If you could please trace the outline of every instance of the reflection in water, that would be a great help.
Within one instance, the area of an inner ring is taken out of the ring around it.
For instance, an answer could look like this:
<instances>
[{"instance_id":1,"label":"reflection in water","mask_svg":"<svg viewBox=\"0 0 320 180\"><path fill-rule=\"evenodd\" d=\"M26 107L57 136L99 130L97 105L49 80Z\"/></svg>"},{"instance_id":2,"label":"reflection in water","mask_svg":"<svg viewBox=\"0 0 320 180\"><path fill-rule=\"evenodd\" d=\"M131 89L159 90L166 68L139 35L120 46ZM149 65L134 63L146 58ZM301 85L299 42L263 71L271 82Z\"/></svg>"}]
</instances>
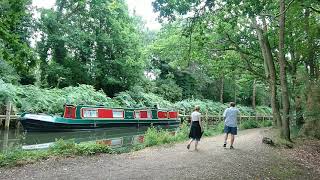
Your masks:
<instances>
[{"instance_id":1,"label":"reflection in water","mask_svg":"<svg viewBox=\"0 0 320 180\"><path fill-rule=\"evenodd\" d=\"M99 130L88 131L66 132L27 132L16 130L12 130L6 131L4 130L0 131L0 151L6 152L11 149L17 148L21 148L22 146L29 145L42 144L54 142L58 139L68 140L72 140L77 143L91 141L104 140L99 142L106 144L116 144L123 145L130 144L134 141L141 141L141 137L136 135L144 134L148 127L142 127L138 128L134 127L124 127L122 128L114 128ZM162 127L171 130L175 130L176 127Z\"/></svg>"}]
</instances>

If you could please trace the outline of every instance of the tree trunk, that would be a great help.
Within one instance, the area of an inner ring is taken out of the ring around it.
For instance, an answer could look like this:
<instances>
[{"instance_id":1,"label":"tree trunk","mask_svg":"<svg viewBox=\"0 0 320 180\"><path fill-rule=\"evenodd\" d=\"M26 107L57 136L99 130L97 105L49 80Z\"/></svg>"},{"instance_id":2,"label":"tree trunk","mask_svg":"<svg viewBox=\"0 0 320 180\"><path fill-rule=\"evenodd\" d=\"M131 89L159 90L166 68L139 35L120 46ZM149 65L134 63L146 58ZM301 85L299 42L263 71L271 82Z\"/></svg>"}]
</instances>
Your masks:
<instances>
[{"instance_id":1,"label":"tree trunk","mask_svg":"<svg viewBox=\"0 0 320 180\"><path fill-rule=\"evenodd\" d=\"M233 79L234 79L234 103L237 103L236 97L237 99L237 93L236 95L237 91L237 87L235 77L235 75Z\"/></svg>"},{"instance_id":2,"label":"tree trunk","mask_svg":"<svg viewBox=\"0 0 320 180\"><path fill-rule=\"evenodd\" d=\"M253 85L253 89L252 102L252 106L255 112L256 112L256 80L254 80Z\"/></svg>"},{"instance_id":3,"label":"tree trunk","mask_svg":"<svg viewBox=\"0 0 320 180\"><path fill-rule=\"evenodd\" d=\"M221 78L220 91L220 102L223 103L224 88L224 76L223 74Z\"/></svg>"},{"instance_id":4,"label":"tree trunk","mask_svg":"<svg viewBox=\"0 0 320 180\"><path fill-rule=\"evenodd\" d=\"M302 104L302 100L300 96L298 95L296 95L295 98L295 103L296 119L296 124L300 129L303 126L304 122L303 113Z\"/></svg>"},{"instance_id":5,"label":"tree trunk","mask_svg":"<svg viewBox=\"0 0 320 180\"><path fill-rule=\"evenodd\" d=\"M307 52L308 52L306 61L307 69L308 67L307 72L309 73L310 79L313 79L315 76L315 71L314 56L313 47L313 43L309 28L309 21L310 11L308 7L307 9L306 7L304 16L305 20L305 31L308 44L307 45Z\"/></svg>"},{"instance_id":6,"label":"tree trunk","mask_svg":"<svg viewBox=\"0 0 320 180\"><path fill-rule=\"evenodd\" d=\"M271 104L273 115L273 120L277 127L281 129L282 125L277 98L276 75L276 72L274 63L271 49L269 41L267 37L260 27L257 24L256 20L252 18L252 22L254 23L258 37L259 42L262 53L265 63L268 67L264 70L269 72L265 72L269 75L267 78L269 82L271 98ZM264 27L264 29L266 29L266 25L265 21L263 21Z\"/></svg>"},{"instance_id":7,"label":"tree trunk","mask_svg":"<svg viewBox=\"0 0 320 180\"><path fill-rule=\"evenodd\" d=\"M294 103L294 107L296 115L295 119L296 121L296 125L300 128L303 126L304 122L303 114L302 101L301 94L297 88L298 84L297 73L298 60L294 52L294 50L292 50L291 54L293 63L292 64L291 68L292 84L292 92L293 98L292 96ZM294 44L294 42L290 43L293 44Z\"/></svg>"},{"instance_id":8,"label":"tree trunk","mask_svg":"<svg viewBox=\"0 0 320 180\"><path fill-rule=\"evenodd\" d=\"M290 109L290 105L289 98L287 81L286 72L286 64L284 52L284 44L285 20L285 12L284 14L285 8L285 4L284 0L279 0L280 6L279 27L279 51L278 55L279 55L280 75L280 83L281 87L282 103L283 107L282 118L282 129L283 133L281 133L286 140L290 140L290 127L289 129L290 118L289 113Z\"/></svg>"}]
</instances>

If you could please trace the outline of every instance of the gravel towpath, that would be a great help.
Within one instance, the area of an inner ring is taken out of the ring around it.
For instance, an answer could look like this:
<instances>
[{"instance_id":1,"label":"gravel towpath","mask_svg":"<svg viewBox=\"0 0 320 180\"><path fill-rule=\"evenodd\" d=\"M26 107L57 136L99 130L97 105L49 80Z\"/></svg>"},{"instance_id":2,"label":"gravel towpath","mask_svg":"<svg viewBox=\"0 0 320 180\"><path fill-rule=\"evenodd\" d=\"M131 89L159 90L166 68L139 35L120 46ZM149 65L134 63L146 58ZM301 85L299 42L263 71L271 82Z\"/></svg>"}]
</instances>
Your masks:
<instances>
[{"instance_id":1,"label":"gravel towpath","mask_svg":"<svg viewBox=\"0 0 320 180\"><path fill-rule=\"evenodd\" d=\"M202 139L199 145L199 151L193 151L193 145L189 151L186 147L186 142L172 145L166 145L148 148L138 151L130 153L115 155L104 154L88 157L78 157L58 159L52 159L27 165L21 167L5 168L0 168L0 179L21 179L25 180L36 179L100 179L199 179L316 179L319 177L313 169L302 166L297 162L276 149L261 143L263 135L266 129L252 129L248 130L240 131L235 141L235 149L223 148L223 135L212 137Z\"/></svg>"}]
</instances>

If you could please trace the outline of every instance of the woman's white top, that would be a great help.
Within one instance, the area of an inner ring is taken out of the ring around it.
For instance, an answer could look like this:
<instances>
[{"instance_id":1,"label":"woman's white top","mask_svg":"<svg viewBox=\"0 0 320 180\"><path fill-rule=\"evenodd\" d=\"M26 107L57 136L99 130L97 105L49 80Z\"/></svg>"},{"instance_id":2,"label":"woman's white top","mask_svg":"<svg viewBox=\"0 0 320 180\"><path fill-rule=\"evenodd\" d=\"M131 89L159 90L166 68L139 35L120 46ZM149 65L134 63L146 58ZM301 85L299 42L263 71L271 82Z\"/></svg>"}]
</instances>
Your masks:
<instances>
[{"instance_id":1,"label":"woman's white top","mask_svg":"<svg viewBox=\"0 0 320 180\"><path fill-rule=\"evenodd\" d=\"M200 121L201 113L200 113L196 111L194 111L193 113L192 111L191 117L191 121Z\"/></svg>"}]
</instances>

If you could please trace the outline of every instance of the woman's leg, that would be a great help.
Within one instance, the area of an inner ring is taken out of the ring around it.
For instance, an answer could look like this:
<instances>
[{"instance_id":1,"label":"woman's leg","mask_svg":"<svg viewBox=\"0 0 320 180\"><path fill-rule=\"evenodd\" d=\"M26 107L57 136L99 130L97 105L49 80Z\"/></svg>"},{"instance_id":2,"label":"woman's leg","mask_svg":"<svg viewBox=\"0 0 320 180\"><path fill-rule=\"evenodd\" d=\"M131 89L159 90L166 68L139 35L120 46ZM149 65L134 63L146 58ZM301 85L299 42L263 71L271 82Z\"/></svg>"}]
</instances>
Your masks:
<instances>
[{"instance_id":1,"label":"woman's leg","mask_svg":"<svg viewBox=\"0 0 320 180\"><path fill-rule=\"evenodd\" d=\"M190 139L189 143L187 144L190 145L193 141L195 139Z\"/></svg>"},{"instance_id":2,"label":"woman's leg","mask_svg":"<svg viewBox=\"0 0 320 180\"><path fill-rule=\"evenodd\" d=\"M189 149L192 142L193 142L193 138L192 140L191 138L187 146L187 149Z\"/></svg>"},{"instance_id":3,"label":"woman's leg","mask_svg":"<svg viewBox=\"0 0 320 180\"><path fill-rule=\"evenodd\" d=\"M197 148L198 144L198 140L195 140L195 150L199 150Z\"/></svg>"}]
</instances>

